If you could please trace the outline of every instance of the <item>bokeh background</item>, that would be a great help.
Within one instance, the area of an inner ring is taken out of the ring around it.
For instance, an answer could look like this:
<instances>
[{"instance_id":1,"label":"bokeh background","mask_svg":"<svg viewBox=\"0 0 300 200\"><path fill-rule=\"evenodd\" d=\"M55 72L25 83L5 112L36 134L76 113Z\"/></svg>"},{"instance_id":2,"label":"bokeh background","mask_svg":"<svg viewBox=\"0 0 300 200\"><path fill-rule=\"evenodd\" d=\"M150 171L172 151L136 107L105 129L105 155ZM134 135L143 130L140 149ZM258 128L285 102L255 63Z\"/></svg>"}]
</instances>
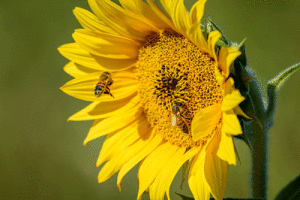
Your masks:
<instances>
[{"instance_id":1,"label":"bokeh background","mask_svg":"<svg viewBox=\"0 0 300 200\"><path fill-rule=\"evenodd\" d=\"M76 7L80 7L90 10L86 0L28 0L24 1L12 0L8 1L0 0L0 7L0 171L0 199L99 199L103 200L118 199L136 199L137 192L136 167L124 177L121 194L116 187L116 175L104 183L98 185L97 178L99 170L95 165L104 137L92 142L84 147L82 144L92 122L66 122L69 116L88 105L89 103L70 97L58 89L72 78L63 71L63 67L68 61L58 53L57 48L63 44L73 42L71 35L80 26L73 15L72 10ZM300 2L296 0L285 1L281 0L266 1L244 0L209 0L206 5L205 16L210 16L213 21L219 25L229 40L240 42L246 37L246 49L250 67L254 70L260 79L263 89L269 79L273 77L280 71L300 61ZM277 111L275 117L275 124L271 130L269 137L269 174L268 199L273 199L281 188L300 173L300 122L300 73L295 73L284 86L280 92ZM249 177L251 169L250 151L244 143L236 141L241 163L230 167L228 184L225 197L245 198L251 196L251 181ZM170 190L172 199L180 199L175 192L191 196L187 182L180 190L181 172L175 178ZM194 0L186 0L189 9ZM146 194L142 199L149 199Z\"/></svg>"}]
</instances>

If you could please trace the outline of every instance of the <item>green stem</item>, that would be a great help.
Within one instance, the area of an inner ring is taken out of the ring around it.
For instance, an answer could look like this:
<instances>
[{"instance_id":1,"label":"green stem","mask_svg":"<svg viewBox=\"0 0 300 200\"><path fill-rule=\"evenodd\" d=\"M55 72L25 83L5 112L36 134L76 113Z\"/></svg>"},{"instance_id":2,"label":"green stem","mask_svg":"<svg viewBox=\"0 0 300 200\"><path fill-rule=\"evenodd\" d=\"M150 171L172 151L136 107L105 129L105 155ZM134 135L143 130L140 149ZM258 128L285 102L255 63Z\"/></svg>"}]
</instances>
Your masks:
<instances>
[{"instance_id":1,"label":"green stem","mask_svg":"<svg viewBox=\"0 0 300 200\"><path fill-rule=\"evenodd\" d=\"M252 124L253 142L252 167L252 189L253 197L256 198L262 198L266 199L267 197L267 182L268 178L267 173L267 135L266 131L262 130L258 123L254 122Z\"/></svg>"},{"instance_id":2,"label":"green stem","mask_svg":"<svg viewBox=\"0 0 300 200\"><path fill-rule=\"evenodd\" d=\"M269 102L276 99L268 99L269 101L267 107L264 106L264 97L261 92L259 82L254 81L250 84L250 88L249 92L253 107L255 108L255 116L256 120L253 120L250 127L247 128L250 133L251 137L249 141L252 149L252 194L254 198L261 198L266 199L267 195L267 188L268 180L267 171L268 173L267 166L267 135L269 130L272 125L271 121L273 120L272 115L267 116L267 111L270 107L270 105L276 102Z\"/></svg>"}]
</instances>

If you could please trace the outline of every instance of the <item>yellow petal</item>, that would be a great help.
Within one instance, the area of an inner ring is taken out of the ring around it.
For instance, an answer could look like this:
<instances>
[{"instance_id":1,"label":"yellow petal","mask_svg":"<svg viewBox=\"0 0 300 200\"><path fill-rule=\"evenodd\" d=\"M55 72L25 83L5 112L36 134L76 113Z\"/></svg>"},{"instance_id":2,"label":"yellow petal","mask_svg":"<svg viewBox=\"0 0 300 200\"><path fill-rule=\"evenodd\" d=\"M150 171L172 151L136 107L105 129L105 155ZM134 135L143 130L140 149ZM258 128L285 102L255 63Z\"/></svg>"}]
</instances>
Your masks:
<instances>
[{"instance_id":1,"label":"yellow petal","mask_svg":"<svg viewBox=\"0 0 300 200\"><path fill-rule=\"evenodd\" d=\"M88 30L84 29L77 29L73 35L74 40L84 49L90 53L95 55L109 58L122 59L132 59L138 57L138 50L140 46L138 43L133 40L124 37L111 35L111 34L102 33Z\"/></svg>"},{"instance_id":2,"label":"yellow petal","mask_svg":"<svg viewBox=\"0 0 300 200\"><path fill-rule=\"evenodd\" d=\"M217 156L221 159L227 162L232 165L236 165L236 159L234 146L232 136L230 135L225 134L227 133L222 133L221 138L221 139L217 153Z\"/></svg>"},{"instance_id":3,"label":"yellow petal","mask_svg":"<svg viewBox=\"0 0 300 200\"><path fill-rule=\"evenodd\" d=\"M170 15L171 15L172 11L172 6L173 0L160 0L160 2L166 12Z\"/></svg>"},{"instance_id":4,"label":"yellow petal","mask_svg":"<svg viewBox=\"0 0 300 200\"><path fill-rule=\"evenodd\" d=\"M135 59L121 59L117 58L115 59L102 57L100 56L92 55L75 43L71 43L69 44L65 44L58 48L59 52L65 57L70 60L84 67L96 70L107 71L123 70L131 67L135 64L137 60Z\"/></svg>"},{"instance_id":5,"label":"yellow petal","mask_svg":"<svg viewBox=\"0 0 300 200\"><path fill-rule=\"evenodd\" d=\"M149 143L151 142L154 135L156 135L151 131L145 130L143 130L148 132L149 133L147 138L142 138L138 140L133 144L124 149L118 154L106 163L105 164L101 170L98 176L98 182L100 183L105 181L108 179L118 171L120 170L123 165L131 159Z\"/></svg>"},{"instance_id":6,"label":"yellow petal","mask_svg":"<svg viewBox=\"0 0 300 200\"><path fill-rule=\"evenodd\" d=\"M179 149L172 157L167 165L163 168L154 181L151 185L150 188L150 198L153 199L163 199L165 192L167 195L168 199L170 199L169 193L169 189L174 178L180 168L183 164L185 162L191 158L194 157L197 152L199 152L200 147L196 147L191 149L185 153L186 149L184 148Z\"/></svg>"},{"instance_id":7,"label":"yellow petal","mask_svg":"<svg viewBox=\"0 0 300 200\"><path fill-rule=\"evenodd\" d=\"M105 70L103 71L109 71L124 70L128 69L132 67L136 64L137 60L136 58L130 59L122 59L116 58L116 59L104 57L93 55L92 56Z\"/></svg>"},{"instance_id":8,"label":"yellow petal","mask_svg":"<svg viewBox=\"0 0 300 200\"><path fill-rule=\"evenodd\" d=\"M237 106L233 109L235 114L240 115L248 119L252 119L252 118L245 114L244 111L239 107L241 106Z\"/></svg>"},{"instance_id":9,"label":"yellow petal","mask_svg":"<svg viewBox=\"0 0 300 200\"><path fill-rule=\"evenodd\" d=\"M97 0L96 2L104 15L107 18L118 25L127 29L129 33L146 37L150 33L156 30L151 26L143 21L140 20L133 16L128 12L113 2L109 0Z\"/></svg>"},{"instance_id":10,"label":"yellow petal","mask_svg":"<svg viewBox=\"0 0 300 200\"><path fill-rule=\"evenodd\" d=\"M145 138L148 134L149 135L148 131L150 126L146 118L144 117L139 118L141 119L135 119L132 123L121 129L107 135L105 140L102 146L96 165L99 166L106 161L109 160L117 155L126 148L132 144L136 141L141 138Z\"/></svg>"},{"instance_id":11,"label":"yellow petal","mask_svg":"<svg viewBox=\"0 0 300 200\"><path fill-rule=\"evenodd\" d=\"M197 141L211 134L220 120L221 118L222 111L221 110L221 106L220 104L216 104L202 109L195 115L192 121L191 127L192 133L192 137L193 141Z\"/></svg>"},{"instance_id":12,"label":"yellow petal","mask_svg":"<svg viewBox=\"0 0 300 200\"><path fill-rule=\"evenodd\" d=\"M224 96L225 92L224 89L225 77L222 75L217 67L215 67L215 71L216 79L220 87L222 88L223 94Z\"/></svg>"},{"instance_id":13,"label":"yellow petal","mask_svg":"<svg viewBox=\"0 0 300 200\"><path fill-rule=\"evenodd\" d=\"M228 134L233 135L237 135L242 134L242 129L239 121L235 113L232 110L230 111L223 112L223 120L222 118L223 123L222 128L222 132Z\"/></svg>"},{"instance_id":14,"label":"yellow petal","mask_svg":"<svg viewBox=\"0 0 300 200\"><path fill-rule=\"evenodd\" d=\"M159 18L168 25L171 29L176 30L176 29L173 23L172 22L166 15L157 5L153 0L146 0L147 2ZM163 3L162 0L161 2Z\"/></svg>"},{"instance_id":15,"label":"yellow petal","mask_svg":"<svg viewBox=\"0 0 300 200\"><path fill-rule=\"evenodd\" d=\"M219 67L222 71L222 72L226 78L229 76L230 70L230 66L233 62L241 53L239 50L232 48L222 47L219 53L218 64L219 62Z\"/></svg>"},{"instance_id":16,"label":"yellow petal","mask_svg":"<svg viewBox=\"0 0 300 200\"><path fill-rule=\"evenodd\" d=\"M199 23L200 24L194 23L187 31L187 36L201 51L205 53L209 53L208 45L206 39L205 39L201 30L201 24Z\"/></svg>"},{"instance_id":17,"label":"yellow petal","mask_svg":"<svg viewBox=\"0 0 300 200\"><path fill-rule=\"evenodd\" d=\"M171 17L175 26L180 33L185 36L187 31L190 27L191 26L187 10L184 4L184 0L173 0L172 3Z\"/></svg>"},{"instance_id":18,"label":"yellow petal","mask_svg":"<svg viewBox=\"0 0 300 200\"><path fill-rule=\"evenodd\" d=\"M97 31L107 33L114 35L120 35L106 25L104 22L99 20L95 15L88 11L84 9L77 7L73 10L73 12L79 22L82 26L83 28L88 29L93 31Z\"/></svg>"},{"instance_id":19,"label":"yellow petal","mask_svg":"<svg viewBox=\"0 0 300 200\"><path fill-rule=\"evenodd\" d=\"M210 198L210 191L208 186L203 177L204 177L204 173L203 176L201 172L197 173L197 174L190 177L188 183L189 183L189 187L192 193L195 200L209 200Z\"/></svg>"},{"instance_id":20,"label":"yellow petal","mask_svg":"<svg viewBox=\"0 0 300 200\"><path fill-rule=\"evenodd\" d=\"M90 7L93 12L98 18L100 21L101 19L101 17L102 13L99 7L97 6L99 5L95 2L98 0L88 0L88 3Z\"/></svg>"},{"instance_id":21,"label":"yellow petal","mask_svg":"<svg viewBox=\"0 0 300 200\"><path fill-rule=\"evenodd\" d=\"M191 24L196 24L194 23L200 24L201 22L201 20L203 16L204 10L204 6L206 2L206 0L198 0L192 7L190 11L190 15L189 16Z\"/></svg>"},{"instance_id":22,"label":"yellow petal","mask_svg":"<svg viewBox=\"0 0 300 200\"><path fill-rule=\"evenodd\" d=\"M227 183L228 173L228 163L219 158L216 154L219 147L220 141L220 134L215 134L210 142L207 147L206 152L204 167L204 172L206 181L209 187L212 194L216 200L222 200L224 195Z\"/></svg>"},{"instance_id":23,"label":"yellow petal","mask_svg":"<svg viewBox=\"0 0 300 200\"><path fill-rule=\"evenodd\" d=\"M139 96L134 95L127 98L112 102L99 102L99 101L91 103L90 105L71 116L68 120L77 121L88 120L92 120L109 117L115 115L119 115L126 111L131 109L139 104L140 100Z\"/></svg>"},{"instance_id":24,"label":"yellow petal","mask_svg":"<svg viewBox=\"0 0 300 200\"><path fill-rule=\"evenodd\" d=\"M208 42L209 53L212 59L213 58L216 62L217 60L217 58L215 48L216 43L219 39L221 37L221 33L218 31L211 31L213 32L209 32L211 33L209 34L207 42Z\"/></svg>"},{"instance_id":25,"label":"yellow petal","mask_svg":"<svg viewBox=\"0 0 300 200\"><path fill-rule=\"evenodd\" d=\"M232 93L227 93L223 99L222 106L222 110L225 111L231 110L236 107L243 101L245 100L245 97L242 96L239 90L235 89L230 92Z\"/></svg>"},{"instance_id":26,"label":"yellow petal","mask_svg":"<svg viewBox=\"0 0 300 200\"><path fill-rule=\"evenodd\" d=\"M96 70L89 68L83 66L75 63L73 62L69 62L68 64L63 67L65 68L63 68L65 72L74 77L74 78L83 77L90 73L96 72Z\"/></svg>"},{"instance_id":27,"label":"yellow petal","mask_svg":"<svg viewBox=\"0 0 300 200\"><path fill-rule=\"evenodd\" d=\"M108 18L105 15L101 10L102 9L101 6L98 5L98 0L88 0L89 5L93 12L98 18L101 21L108 27L113 30L121 36L122 36L133 39L138 41L139 40L141 41L145 39L143 38L145 37L131 33L129 30Z\"/></svg>"},{"instance_id":28,"label":"yellow petal","mask_svg":"<svg viewBox=\"0 0 300 200\"><path fill-rule=\"evenodd\" d=\"M136 79L134 74L126 71L116 72L112 74L112 78L114 82L110 87L110 92L113 94L114 98L109 95L104 94L97 98L94 93L95 86L99 81L99 76L103 73L99 72L90 74L88 76L76 78L68 82L63 86L60 89L71 96L80 99L88 101L100 101L104 102L109 101L114 101L128 97L132 95L137 92L138 87L138 83Z\"/></svg>"},{"instance_id":29,"label":"yellow petal","mask_svg":"<svg viewBox=\"0 0 300 200\"><path fill-rule=\"evenodd\" d=\"M232 77L229 77L224 84L225 94L223 95L229 94L235 89L234 85L234 81Z\"/></svg>"},{"instance_id":30,"label":"yellow petal","mask_svg":"<svg viewBox=\"0 0 300 200\"><path fill-rule=\"evenodd\" d=\"M95 120L92 126L89 131L88 135L84 141L84 145L85 145L90 141L102 136L106 135L124 127L128 126L131 123L137 119L140 118L141 113L141 109L140 109L135 108L120 116L114 116L101 120Z\"/></svg>"},{"instance_id":31,"label":"yellow petal","mask_svg":"<svg viewBox=\"0 0 300 200\"><path fill-rule=\"evenodd\" d=\"M150 199L160 200L164 200L164 195L167 189L168 191L170 186L169 183L165 181L169 178L167 177L171 178L171 182L179 169L181 165L178 167L179 166L174 166L175 162L176 159L180 159L183 155L185 151L185 148L180 148L170 157L169 161L166 166L164 166L157 176L153 182L149 187ZM175 167L175 172L173 171L174 169Z\"/></svg>"},{"instance_id":32,"label":"yellow petal","mask_svg":"<svg viewBox=\"0 0 300 200\"><path fill-rule=\"evenodd\" d=\"M159 173L168 163L173 154L177 151L179 147L177 145L173 145L168 142L165 142L165 143L159 146L140 163L138 171L139 187L138 198L140 198L143 193L153 182Z\"/></svg>"},{"instance_id":33,"label":"yellow petal","mask_svg":"<svg viewBox=\"0 0 300 200\"><path fill-rule=\"evenodd\" d=\"M119 190L120 192L121 190L121 186L122 180L126 173L131 169L138 163L153 151L162 141L162 139L160 135L156 134L152 140L135 155L127 162L124 164L120 170L119 175L118 173L117 183Z\"/></svg>"},{"instance_id":34,"label":"yellow petal","mask_svg":"<svg viewBox=\"0 0 300 200\"><path fill-rule=\"evenodd\" d=\"M106 69L102 67L87 51L81 48L78 44L74 43L69 43L71 44L66 44L59 47L58 50L63 56L72 61L78 64L86 67L91 69L98 70L104 70Z\"/></svg>"},{"instance_id":35,"label":"yellow petal","mask_svg":"<svg viewBox=\"0 0 300 200\"><path fill-rule=\"evenodd\" d=\"M119 0L120 4L128 11L132 13L131 14L136 16L141 20L160 30L169 28L169 26L157 15L153 9L142 0L130 0L132 1L124 0Z\"/></svg>"},{"instance_id":36,"label":"yellow petal","mask_svg":"<svg viewBox=\"0 0 300 200\"><path fill-rule=\"evenodd\" d=\"M199 169L203 169L204 165L205 155L205 150L206 144L204 145L202 145L201 148L194 158L190 168L189 174L189 178L191 176L195 176L197 172Z\"/></svg>"},{"instance_id":37,"label":"yellow petal","mask_svg":"<svg viewBox=\"0 0 300 200\"><path fill-rule=\"evenodd\" d=\"M206 182L204 172L204 164L206 152L205 151L205 146L203 146L199 152L195 157L193 161L190 169L188 182L191 190L195 199L196 200L208 200L210 196L210 190Z\"/></svg>"}]
</instances>

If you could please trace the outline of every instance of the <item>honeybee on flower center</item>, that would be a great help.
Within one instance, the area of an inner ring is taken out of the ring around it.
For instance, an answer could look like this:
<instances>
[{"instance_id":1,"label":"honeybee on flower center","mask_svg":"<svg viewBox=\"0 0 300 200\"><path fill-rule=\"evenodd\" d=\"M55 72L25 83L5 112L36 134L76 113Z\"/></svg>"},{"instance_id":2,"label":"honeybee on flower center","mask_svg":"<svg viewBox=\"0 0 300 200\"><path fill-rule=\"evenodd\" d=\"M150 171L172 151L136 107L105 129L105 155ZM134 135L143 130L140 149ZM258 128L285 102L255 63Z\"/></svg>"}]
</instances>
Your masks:
<instances>
[{"instance_id":1,"label":"honeybee on flower center","mask_svg":"<svg viewBox=\"0 0 300 200\"><path fill-rule=\"evenodd\" d=\"M184 117L186 110L183 104L181 103L175 102L174 106L172 108L171 112L172 126L176 126L183 132L187 134L188 134L190 130L190 123L188 123L192 120L189 118Z\"/></svg>"},{"instance_id":2,"label":"honeybee on flower center","mask_svg":"<svg viewBox=\"0 0 300 200\"><path fill-rule=\"evenodd\" d=\"M94 92L95 94L95 96L100 97L104 92L104 94L108 94L114 98L115 97L111 94L109 86L111 86L113 84L113 80L110 73L108 72L103 72L99 78L99 82L96 84Z\"/></svg>"}]
</instances>

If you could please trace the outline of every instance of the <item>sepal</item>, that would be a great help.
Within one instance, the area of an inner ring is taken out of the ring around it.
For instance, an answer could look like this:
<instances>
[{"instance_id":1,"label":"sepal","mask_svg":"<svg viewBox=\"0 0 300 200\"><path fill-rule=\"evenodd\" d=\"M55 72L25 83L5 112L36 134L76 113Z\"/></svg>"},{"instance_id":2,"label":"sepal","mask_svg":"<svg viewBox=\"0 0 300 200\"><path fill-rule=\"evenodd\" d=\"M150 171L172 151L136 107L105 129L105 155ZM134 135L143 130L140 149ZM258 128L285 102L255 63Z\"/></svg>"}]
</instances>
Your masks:
<instances>
[{"instance_id":1,"label":"sepal","mask_svg":"<svg viewBox=\"0 0 300 200\"><path fill-rule=\"evenodd\" d=\"M208 36L210 32L215 31L219 31L221 34L221 36L217 42L216 45L219 47L225 46L228 47L229 43L227 39L223 33L220 29L210 18L206 18L205 21L204 25L202 27L202 31L204 34L204 36L207 40L208 38Z\"/></svg>"},{"instance_id":2,"label":"sepal","mask_svg":"<svg viewBox=\"0 0 300 200\"><path fill-rule=\"evenodd\" d=\"M295 200L300 199L300 175L297 176L299 177L297 177L285 186L277 195L275 199L276 200Z\"/></svg>"}]
</instances>

